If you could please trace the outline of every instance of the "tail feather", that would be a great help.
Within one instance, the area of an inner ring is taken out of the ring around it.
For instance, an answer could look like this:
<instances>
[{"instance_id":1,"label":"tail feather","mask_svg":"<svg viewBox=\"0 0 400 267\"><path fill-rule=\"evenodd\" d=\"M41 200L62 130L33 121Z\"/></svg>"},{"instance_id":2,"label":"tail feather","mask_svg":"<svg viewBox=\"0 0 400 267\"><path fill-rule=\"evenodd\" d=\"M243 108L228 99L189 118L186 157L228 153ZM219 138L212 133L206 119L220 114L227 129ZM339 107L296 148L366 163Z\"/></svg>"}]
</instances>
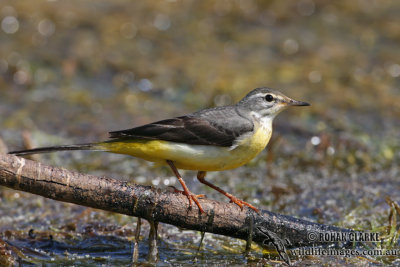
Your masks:
<instances>
[{"instance_id":1,"label":"tail feather","mask_svg":"<svg viewBox=\"0 0 400 267\"><path fill-rule=\"evenodd\" d=\"M92 144L88 143L90 144L86 144L66 145L58 146L44 147L26 150L14 151L9 152L8 154L11 154L19 156L35 154L47 153L60 151L79 150L96 150L97 148L96 144Z\"/></svg>"}]
</instances>

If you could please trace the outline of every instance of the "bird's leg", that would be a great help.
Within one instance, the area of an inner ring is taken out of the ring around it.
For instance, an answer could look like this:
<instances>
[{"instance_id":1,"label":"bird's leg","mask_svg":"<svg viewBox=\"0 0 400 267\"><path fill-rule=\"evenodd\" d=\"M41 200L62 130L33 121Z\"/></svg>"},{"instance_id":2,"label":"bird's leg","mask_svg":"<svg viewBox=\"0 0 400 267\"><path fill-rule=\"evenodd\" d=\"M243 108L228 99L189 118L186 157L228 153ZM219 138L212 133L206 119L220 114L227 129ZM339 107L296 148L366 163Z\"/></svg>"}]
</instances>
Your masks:
<instances>
[{"instance_id":1,"label":"bird's leg","mask_svg":"<svg viewBox=\"0 0 400 267\"><path fill-rule=\"evenodd\" d=\"M216 190L221 193L225 196L229 198L231 202L235 203L237 205L242 209L243 209L243 205L247 206L252 209L258 213L259 213L259 210L257 208L250 204L244 201L237 198L231 194L228 193L220 188L209 182L205 180L206 172L204 171L199 171L197 175L197 179L202 183Z\"/></svg>"},{"instance_id":2,"label":"bird's leg","mask_svg":"<svg viewBox=\"0 0 400 267\"><path fill-rule=\"evenodd\" d=\"M183 194L186 195L189 201L189 208L191 208L192 204L192 200L195 202L199 209L201 213L205 213L201 205L198 200L196 195L190 192L181 176L172 161L168 160L166 161L171 168L178 180L181 184L183 189Z\"/></svg>"}]
</instances>

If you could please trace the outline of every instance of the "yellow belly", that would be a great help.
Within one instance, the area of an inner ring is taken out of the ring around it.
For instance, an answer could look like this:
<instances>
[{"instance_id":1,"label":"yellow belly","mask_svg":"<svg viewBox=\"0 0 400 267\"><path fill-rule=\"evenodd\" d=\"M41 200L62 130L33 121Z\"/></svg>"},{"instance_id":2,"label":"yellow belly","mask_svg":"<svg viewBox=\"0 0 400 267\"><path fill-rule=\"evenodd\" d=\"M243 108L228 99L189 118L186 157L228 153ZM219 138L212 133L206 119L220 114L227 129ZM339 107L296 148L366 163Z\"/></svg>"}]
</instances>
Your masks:
<instances>
[{"instance_id":1,"label":"yellow belly","mask_svg":"<svg viewBox=\"0 0 400 267\"><path fill-rule=\"evenodd\" d=\"M255 133L237 144L234 148L230 147L220 147L201 145L193 145L164 141L154 141L136 140L109 142L99 144L100 149L110 152L129 155L147 160L153 162L161 164L166 164L166 160L170 160L174 162L175 166L180 169L207 171L218 171L236 168L248 162L264 149L269 141L271 136L271 131L260 127Z\"/></svg>"}]
</instances>

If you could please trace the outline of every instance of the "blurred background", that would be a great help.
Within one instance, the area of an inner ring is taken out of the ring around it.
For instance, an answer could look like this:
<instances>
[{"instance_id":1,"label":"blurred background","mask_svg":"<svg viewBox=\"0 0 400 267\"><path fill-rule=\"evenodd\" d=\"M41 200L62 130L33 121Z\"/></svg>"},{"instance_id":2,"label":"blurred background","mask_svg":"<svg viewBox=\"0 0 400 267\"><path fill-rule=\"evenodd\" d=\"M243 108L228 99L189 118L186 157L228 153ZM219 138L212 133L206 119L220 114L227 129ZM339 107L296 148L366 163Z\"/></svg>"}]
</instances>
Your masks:
<instances>
[{"instance_id":1,"label":"blurred background","mask_svg":"<svg viewBox=\"0 0 400 267\"><path fill-rule=\"evenodd\" d=\"M285 111L275 119L273 137L266 150L249 164L236 170L210 173L211 181L239 197L261 208L318 222L371 231L379 231L381 236L388 235L385 246L398 248L397 227L387 227L396 215L393 202L399 201L400 125L400 2L387 0L329 1L300 0L296 1L209 0L201 1L15 1L1 0L0 9L0 152L30 147L87 142L107 139L107 131L124 129L209 107L234 103L252 89L265 86L277 89L292 98L309 102L313 106ZM81 262L85 264L128 264L132 247L130 242L135 226L132 218L53 201L0 187L0 242L8 241L19 254L1 258L12 260L18 257L27 263L62 264ZM198 254L199 233L180 230L168 225L161 225L160 264L182 264L195 261L199 264L265 264L278 257L272 252L255 248L249 257L242 254L244 244L240 241L207 234L202 249ZM103 175L164 188L178 183L168 169L156 167L139 159L105 153L75 152L37 156L33 158L44 163L93 174ZM181 172L193 192L206 194L210 198L226 201L222 196L197 182L194 172ZM294 258L303 263L349 263L349 258ZM140 260L145 261L147 232L144 229ZM28 240L27 232L33 228L40 238ZM375 258L374 262L394 263L396 258ZM48 244L50 233L57 242ZM373 264L365 259L363 264Z\"/></svg>"}]
</instances>

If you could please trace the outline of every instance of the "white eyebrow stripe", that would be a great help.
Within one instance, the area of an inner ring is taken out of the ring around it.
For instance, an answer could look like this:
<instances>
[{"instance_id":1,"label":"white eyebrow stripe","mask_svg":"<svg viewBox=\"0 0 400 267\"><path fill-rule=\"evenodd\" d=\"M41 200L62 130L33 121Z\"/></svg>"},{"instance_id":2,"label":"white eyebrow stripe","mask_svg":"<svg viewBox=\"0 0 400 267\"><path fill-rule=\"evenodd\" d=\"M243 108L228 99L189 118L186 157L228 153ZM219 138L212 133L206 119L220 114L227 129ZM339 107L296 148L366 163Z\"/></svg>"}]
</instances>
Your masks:
<instances>
[{"instance_id":1,"label":"white eyebrow stripe","mask_svg":"<svg viewBox=\"0 0 400 267\"><path fill-rule=\"evenodd\" d=\"M260 93L253 95L249 98L256 98L262 96L263 97L267 94L265 93Z\"/></svg>"}]
</instances>

